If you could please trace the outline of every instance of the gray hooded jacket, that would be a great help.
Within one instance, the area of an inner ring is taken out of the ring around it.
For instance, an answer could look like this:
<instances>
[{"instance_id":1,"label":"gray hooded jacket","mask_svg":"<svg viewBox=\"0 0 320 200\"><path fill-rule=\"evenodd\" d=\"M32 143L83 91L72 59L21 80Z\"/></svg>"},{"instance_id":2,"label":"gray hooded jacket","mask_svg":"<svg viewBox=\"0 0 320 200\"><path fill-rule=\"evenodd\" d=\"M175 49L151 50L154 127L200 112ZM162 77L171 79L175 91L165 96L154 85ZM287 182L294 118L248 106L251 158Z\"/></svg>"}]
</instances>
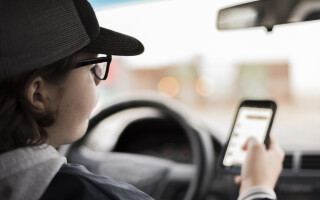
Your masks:
<instances>
[{"instance_id":1,"label":"gray hooded jacket","mask_svg":"<svg viewBox=\"0 0 320 200\"><path fill-rule=\"evenodd\" d=\"M22 200L39 199L45 191L48 186L53 178L59 170L62 165L66 163L66 159L60 155L54 148L48 145L40 145L40 146L20 148L6 153L0 154L0 200Z\"/></svg>"}]
</instances>

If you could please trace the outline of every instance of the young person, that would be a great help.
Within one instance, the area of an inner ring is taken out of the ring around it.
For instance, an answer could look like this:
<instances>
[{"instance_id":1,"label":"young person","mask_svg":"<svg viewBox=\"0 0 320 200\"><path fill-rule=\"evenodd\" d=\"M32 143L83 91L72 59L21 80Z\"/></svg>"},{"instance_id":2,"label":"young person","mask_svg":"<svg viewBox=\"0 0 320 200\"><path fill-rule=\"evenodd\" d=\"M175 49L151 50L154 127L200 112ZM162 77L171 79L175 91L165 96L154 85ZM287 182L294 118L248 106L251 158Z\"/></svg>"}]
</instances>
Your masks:
<instances>
[{"instance_id":1,"label":"young person","mask_svg":"<svg viewBox=\"0 0 320 200\"><path fill-rule=\"evenodd\" d=\"M106 78L113 55L119 55L128 56L141 54L144 50L143 46L137 39L104 28L100 28L92 7L86 0L11 0L9 1L0 1L0 146L0 199L14 200L19 199L91 199L148 200L152 198L130 185L90 173L83 166L67 163L64 157L59 156L55 148L61 145L71 143L83 136L86 131L90 115L98 100L97 85ZM248 151L248 157L241 177L237 177L237 183L241 183L240 199L265 198L275 198L273 189L280 172L283 152L273 139L268 150L253 140L249 140L245 147ZM97 54L106 55L101 57Z\"/></svg>"}]
</instances>

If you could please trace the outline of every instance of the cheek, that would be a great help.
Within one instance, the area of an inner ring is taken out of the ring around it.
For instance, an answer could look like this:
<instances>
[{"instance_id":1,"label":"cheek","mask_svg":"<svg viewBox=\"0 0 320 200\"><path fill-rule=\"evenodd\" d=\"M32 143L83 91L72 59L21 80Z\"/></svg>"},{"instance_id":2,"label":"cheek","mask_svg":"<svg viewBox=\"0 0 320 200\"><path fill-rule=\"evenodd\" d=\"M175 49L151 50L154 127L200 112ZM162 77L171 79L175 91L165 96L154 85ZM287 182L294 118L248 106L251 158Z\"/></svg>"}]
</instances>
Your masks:
<instances>
[{"instance_id":1,"label":"cheek","mask_svg":"<svg viewBox=\"0 0 320 200\"><path fill-rule=\"evenodd\" d=\"M60 111L71 117L75 123L83 123L83 120L88 120L92 111L95 107L98 101L99 94L93 78L91 74L87 73L82 76L78 76L75 81L72 81L73 87L69 87L67 91L66 90L64 95L62 105L64 105L64 109Z\"/></svg>"},{"instance_id":2,"label":"cheek","mask_svg":"<svg viewBox=\"0 0 320 200\"><path fill-rule=\"evenodd\" d=\"M98 96L97 90L89 85L84 86L76 88L68 94L69 96L65 96L64 101L62 105L60 114L63 124L64 130L67 134L63 137L67 137L68 142L72 142L81 137L86 132L90 116L97 102Z\"/></svg>"},{"instance_id":3,"label":"cheek","mask_svg":"<svg viewBox=\"0 0 320 200\"><path fill-rule=\"evenodd\" d=\"M82 116L86 118L89 118L91 113L95 107L98 101L99 95L98 91L94 83L93 85L92 82L84 82L82 87L80 87L74 90L73 101L76 102L76 106L75 111L78 112L82 111Z\"/></svg>"}]
</instances>

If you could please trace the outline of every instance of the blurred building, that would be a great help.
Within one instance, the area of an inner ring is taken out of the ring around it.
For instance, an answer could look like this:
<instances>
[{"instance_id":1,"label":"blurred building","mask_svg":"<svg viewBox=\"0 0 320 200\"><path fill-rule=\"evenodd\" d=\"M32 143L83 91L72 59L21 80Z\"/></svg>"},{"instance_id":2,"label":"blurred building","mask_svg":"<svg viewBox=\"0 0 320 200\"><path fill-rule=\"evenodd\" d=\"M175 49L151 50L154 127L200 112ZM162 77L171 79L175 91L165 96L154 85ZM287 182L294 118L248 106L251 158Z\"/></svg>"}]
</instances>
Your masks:
<instances>
[{"instance_id":1,"label":"blurred building","mask_svg":"<svg viewBox=\"0 0 320 200\"><path fill-rule=\"evenodd\" d=\"M290 91L289 78L289 66L287 62L280 62L278 63L244 63L239 66L238 76L236 82L234 90L235 90L234 94L243 98L270 98L275 99L278 101L286 101L290 100L291 95Z\"/></svg>"}]
</instances>

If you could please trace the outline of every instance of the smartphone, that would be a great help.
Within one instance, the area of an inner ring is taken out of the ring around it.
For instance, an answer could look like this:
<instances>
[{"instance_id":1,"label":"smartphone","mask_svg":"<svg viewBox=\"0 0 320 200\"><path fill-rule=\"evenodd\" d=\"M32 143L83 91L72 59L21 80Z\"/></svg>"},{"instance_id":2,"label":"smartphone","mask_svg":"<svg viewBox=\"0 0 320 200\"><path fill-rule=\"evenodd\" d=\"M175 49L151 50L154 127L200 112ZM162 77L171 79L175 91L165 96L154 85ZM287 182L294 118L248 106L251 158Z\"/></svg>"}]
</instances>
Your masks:
<instances>
[{"instance_id":1,"label":"smartphone","mask_svg":"<svg viewBox=\"0 0 320 200\"><path fill-rule=\"evenodd\" d=\"M246 152L242 148L249 137L254 137L259 142L264 143L267 147L269 143L269 136L271 128L276 111L277 107L275 102L270 100L243 100L240 104L236 114L229 138L222 155L221 164L223 169L228 172L239 174L241 171L241 167L244 161L246 156Z\"/></svg>"}]
</instances>

